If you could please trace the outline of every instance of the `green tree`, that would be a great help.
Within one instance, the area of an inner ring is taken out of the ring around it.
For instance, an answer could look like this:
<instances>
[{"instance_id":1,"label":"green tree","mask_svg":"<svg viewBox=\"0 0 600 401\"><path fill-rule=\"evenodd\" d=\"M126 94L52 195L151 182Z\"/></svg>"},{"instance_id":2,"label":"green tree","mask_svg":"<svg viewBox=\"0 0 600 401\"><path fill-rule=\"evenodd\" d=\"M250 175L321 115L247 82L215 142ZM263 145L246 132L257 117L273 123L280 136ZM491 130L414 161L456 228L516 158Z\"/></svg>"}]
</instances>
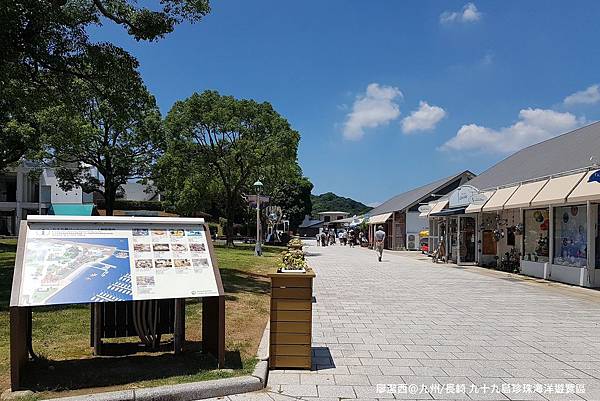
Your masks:
<instances>
[{"instance_id":1,"label":"green tree","mask_svg":"<svg viewBox=\"0 0 600 401\"><path fill-rule=\"evenodd\" d=\"M310 215L312 211L311 193L313 185L308 178L302 176L302 172L295 160L292 167L291 165L289 174L283 174L280 167L273 170L274 174L265 179L265 186L267 194L270 196L270 204L274 206L280 206L290 222L290 228L295 231L303 221L305 215Z\"/></svg>"},{"instance_id":2,"label":"green tree","mask_svg":"<svg viewBox=\"0 0 600 401\"><path fill-rule=\"evenodd\" d=\"M327 211L342 211L347 212L351 215L360 215L366 213L372 209L372 208L362 203L346 197L339 196L331 192L328 192L317 196L313 195L312 197L313 213L317 213Z\"/></svg>"},{"instance_id":3,"label":"green tree","mask_svg":"<svg viewBox=\"0 0 600 401\"><path fill-rule=\"evenodd\" d=\"M112 47L105 44L91 43L86 29L91 26L99 27L109 22L121 25L137 40L157 40L173 30L176 25L184 21L197 22L210 11L208 0L161 0L154 9L137 5L136 0L95 0L71 1L30 0L5 0L0 9L0 170L31 152L39 149L41 136L36 114L61 101L65 90L75 78L93 81L97 78L95 71L89 69L90 52L94 55L102 51L112 52Z\"/></svg>"},{"instance_id":4,"label":"green tree","mask_svg":"<svg viewBox=\"0 0 600 401\"><path fill-rule=\"evenodd\" d=\"M137 61L119 48L112 48L112 52L101 51L90 58L90 68L97 77L93 82L83 79L72 80L66 102L50 107L39 114L40 128L44 130L45 159L57 168L56 173L62 188L67 191L78 185L86 192L99 192L105 197L107 215L113 214L115 200L120 187L130 180L148 177L152 165L156 159L162 138L161 118L153 96L149 93L137 72ZM96 176L90 167L95 168L101 177Z\"/></svg>"},{"instance_id":5,"label":"green tree","mask_svg":"<svg viewBox=\"0 0 600 401\"><path fill-rule=\"evenodd\" d=\"M223 206L223 213L226 220L226 235L228 244L233 244L233 224L237 213L240 213L243 193L253 193L252 184L269 167L287 163L291 160L296 160L299 134L291 128L287 120L277 113L269 103L258 103L253 100L237 99L230 96L223 96L215 91L206 91L201 94L196 93L184 101L177 101L167 115L166 126L170 141L170 148L183 153L189 164L184 174L189 174L193 171L202 170L207 172L199 175L215 182L213 188L219 188L219 201Z\"/></svg>"}]
</instances>

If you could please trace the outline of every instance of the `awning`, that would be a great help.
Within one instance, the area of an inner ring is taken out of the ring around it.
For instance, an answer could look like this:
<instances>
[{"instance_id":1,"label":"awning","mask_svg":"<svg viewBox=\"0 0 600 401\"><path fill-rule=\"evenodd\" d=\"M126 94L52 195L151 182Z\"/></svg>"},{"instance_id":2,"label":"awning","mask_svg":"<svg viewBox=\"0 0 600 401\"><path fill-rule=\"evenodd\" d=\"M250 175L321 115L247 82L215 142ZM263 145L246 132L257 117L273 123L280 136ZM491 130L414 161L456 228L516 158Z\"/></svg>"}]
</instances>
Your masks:
<instances>
[{"instance_id":1,"label":"awning","mask_svg":"<svg viewBox=\"0 0 600 401\"><path fill-rule=\"evenodd\" d=\"M429 216L431 216L435 214L433 213L437 213L444 209L448 203L448 200L442 200L434 205L429 214Z\"/></svg>"},{"instance_id":2,"label":"awning","mask_svg":"<svg viewBox=\"0 0 600 401\"><path fill-rule=\"evenodd\" d=\"M589 181L590 177L599 170L593 170L588 172L567 198L569 202L580 202L593 201L600 200L600 182L594 181Z\"/></svg>"},{"instance_id":3,"label":"awning","mask_svg":"<svg viewBox=\"0 0 600 401\"><path fill-rule=\"evenodd\" d=\"M510 198L518 188L517 186L510 186L512 187L502 188L497 190L483 207L482 210L484 212L502 210L503 206Z\"/></svg>"},{"instance_id":4,"label":"awning","mask_svg":"<svg viewBox=\"0 0 600 401\"><path fill-rule=\"evenodd\" d=\"M342 223L340 224L350 223L352 222L354 218L352 217L348 217L350 218L346 218L335 220L333 220L329 222L330 225L334 223Z\"/></svg>"},{"instance_id":5,"label":"awning","mask_svg":"<svg viewBox=\"0 0 600 401\"><path fill-rule=\"evenodd\" d=\"M430 216L439 217L446 216L450 216L464 214L466 209L466 206L461 206L463 207L459 207L448 209L444 209L439 212L431 213Z\"/></svg>"},{"instance_id":6,"label":"awning","mask_svg":"<svg viewBox=\"0 0 600 401\"><path fill-rule=\"evenodd\" d=\"M530 203L540 191L547 183L550 180L544 180L528 183L520 185L512 196L504 205L504 209L515 208L529 207Z\"/></svg>"},{"instance_id":7,"label":"awning","mask_svg":"<svg viewBox=\"0 0 600 401\"><path fill-rule=\"evenodd\" d=\"M587 173L580 173L552 178L548 182L532 201L530 206L541 206L564 203L573 189Z\"/></svg>"},{"instance_id":8,"label":"awning","mask_svg":"<svg viewBox=\"0 0 600 401\"><path fill-rule=\"evenodd\" d=\"M378 224L382 224L386 222L391 216L392 212L388 213L386 213L369 217L368 223L369 225Z\"/></svg>"},{"instance_id":9,"label":"awning","mask_svg":"<svg viewBox=\"0 0 600 401\"><path fill-rule=\"evenodd\" d=\"M482 208L487 202L494 194L496 190L489 190L491 191L487 191L482 194L485 200L478 204L472 203L465 208L465 213L476 213L480 212Z\"/></svg>"},{"instance_id":10,"label":"awning","mask_svg":"<svg viewBox=\"0 0 600 401\"><path fill-rule=\"evenodd\" d=\"M94 204L79 204L57 203L53 203L50 207L48 214L52 215L73 216L91 216L94 208Z\"/></svg>"}]
</instances>

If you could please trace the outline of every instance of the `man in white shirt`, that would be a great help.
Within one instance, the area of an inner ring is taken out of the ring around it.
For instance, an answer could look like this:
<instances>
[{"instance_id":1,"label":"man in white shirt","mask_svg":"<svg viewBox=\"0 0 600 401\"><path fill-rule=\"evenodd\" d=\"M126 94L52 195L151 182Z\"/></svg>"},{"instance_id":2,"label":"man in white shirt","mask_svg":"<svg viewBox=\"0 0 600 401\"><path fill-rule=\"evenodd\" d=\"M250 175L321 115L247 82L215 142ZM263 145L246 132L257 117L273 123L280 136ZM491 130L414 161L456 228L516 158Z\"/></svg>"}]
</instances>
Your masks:
<instances>
[{"instance_id":1,"label":"man in white shirt","mask_svg":"<svg viewBox=\"0 0 600 401\"><path fill-rule=\"evenodd\" d=\"M377 226L377 230L375 233L375 248L378 254L378 259L380 263L382 260L382 256L384 247L384 243L386 234L382 226Z\"/></svg>"}]
</instances>

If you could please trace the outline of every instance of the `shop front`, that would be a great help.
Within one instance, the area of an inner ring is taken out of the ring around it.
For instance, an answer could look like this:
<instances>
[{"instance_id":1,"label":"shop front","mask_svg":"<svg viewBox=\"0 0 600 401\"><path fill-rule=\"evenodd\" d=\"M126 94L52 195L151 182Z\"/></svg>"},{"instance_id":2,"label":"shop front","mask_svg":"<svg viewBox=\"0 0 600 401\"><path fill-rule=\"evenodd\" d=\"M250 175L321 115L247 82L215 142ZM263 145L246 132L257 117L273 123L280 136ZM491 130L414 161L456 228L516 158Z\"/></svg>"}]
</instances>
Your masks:
<instances>
[{"instance_id":1,"label":"shop front","mask_svg":"<svg viewBox=\"0 0 600 401\"><path fill-rule=\"evenodd\" d=\"M550 230L550 249L551 261L548 278L557 281L588 287L600 287L598 256L598 203L600 199L600 170L574 174L551 179L548 185L559 179L571 188L561 204L555 204L551 207L549 219L552 223Z\"/></svg>"},{"instance_id":2,"label":"shop front","mask_svg":"<svg viewBox=\"0 0 600 401\"><path fill-rule=\"evenodd\" d=\"M463 185L456 189L447 200L443 200L431 206L430 221L430 232L433 233L431 240L432 244L438 248L441 244L444 250L444 261L451 262L461 265L472 265L476 263L477 223L477 216L473 214L466 214L466 209L473 201L473 196L478 194L478 189L468 185Z\"/></svg>"},{"instance_id":3,"label":"shop front","mask_svg":"<svg viewBox=\"0 0 600 401\"><path fill-rule=\"evenodd\" d=\"M466 219L475 213L475 261L480 265L494 265L498 268L509 271L517 270L526 275L587 287L600 287L600 218L599 214L600 192L600 171L586 171L570 174L565 174L481 193L481 201L475 195L474 200L465 210L465 214L457 219L459 263L468 261L471 257L471 249L464 246L469 243L470 232L474 222ZM452 243L452 227L448 232ZM449 228L454 223L449 220Z\"/></svg>"},{"instance_id":4,"label":"shop front","mask_svg":"<svg viewBox=\"0 0 600 401\"><path fill-rule=\"evenodd\" d=\"M550 249L550 240L549 236L550 230L550 210L547 208L536 208L523 210L523 250L521 264L521 272L526 275L535 277L548 278L549 273Z\"/></svg>"}]
</instances>

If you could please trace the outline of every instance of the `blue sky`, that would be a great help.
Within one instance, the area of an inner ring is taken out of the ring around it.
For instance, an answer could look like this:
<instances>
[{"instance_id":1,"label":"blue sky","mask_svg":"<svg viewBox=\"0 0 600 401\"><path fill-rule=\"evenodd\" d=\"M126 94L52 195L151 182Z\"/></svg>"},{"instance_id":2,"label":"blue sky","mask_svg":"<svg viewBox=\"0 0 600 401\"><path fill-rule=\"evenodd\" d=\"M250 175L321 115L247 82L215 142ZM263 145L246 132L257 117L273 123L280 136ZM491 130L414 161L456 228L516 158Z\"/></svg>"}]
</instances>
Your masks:
<instances>
[{"instance_id":1,"label":"blue sky","mask_svg":"<svg viewBox=\"0 0 600 401\"><path fill-rule=\"evenodd\" d=\"M594 0L571 2L546 0L532 1L376 1L340 0L293 2L257 0L213 0L211 13L201 23L180 26L166 38L156 43L137 43L126 36L120 28L108 24L92 34L95 39L114 41L139 58L143 79L156 97L164 115L175 101L210 88L235 97L269 101L301 134L299 157L304 174L314 182L316 194L329 191L374 205L396 194L466 169L479 173L517 149L600 119L600 49L598 45L600 2Z\"/></svg>"}]
</instances>

